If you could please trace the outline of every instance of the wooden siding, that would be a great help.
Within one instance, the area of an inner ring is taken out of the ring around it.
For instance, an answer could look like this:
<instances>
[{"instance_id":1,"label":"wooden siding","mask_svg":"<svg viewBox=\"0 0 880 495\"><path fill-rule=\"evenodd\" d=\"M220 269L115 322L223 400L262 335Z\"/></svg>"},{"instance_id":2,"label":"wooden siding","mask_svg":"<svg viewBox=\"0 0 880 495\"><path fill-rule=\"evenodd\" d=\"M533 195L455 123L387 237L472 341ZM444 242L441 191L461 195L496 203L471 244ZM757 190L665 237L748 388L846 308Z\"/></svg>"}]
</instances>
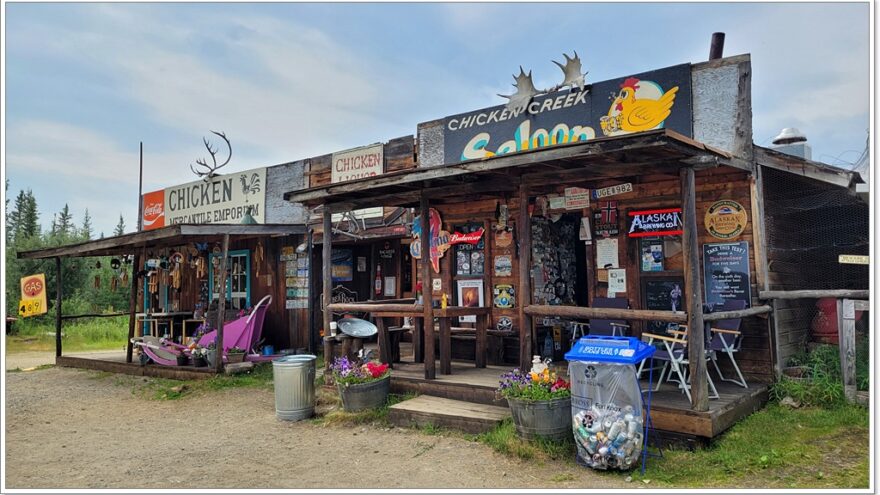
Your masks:
<instances>
[{"instance_id":1,"label":"wooden siding","mask_svg":"<svg viewBox=\"0 0 880 495\"><path fill-rule=\"evenodd\" d=\"M639 239L625 236L629 225L628 211L669 207L681 207L678 176L657 174L616 180L590 181L586 178L578 182L572 181L535 190L530 196L549 194L564 194L564 188L574 186L599 188L627 182L633 182L633 192L604 199L618 201L620 235L617 235L620 265L627 270L627 298L632 309L644 309L641 293L641 280L652 275L640 273ZM520 234L516 232L514 244L504 249L495 245L492 227L496 222L496 208L501 200L508 205L512 226L518 230L515 220L520 206L515 194L505 199L477 197L466 203L451 203L436 202L431 205L440 212L444 229L451 232L454 226L469 222L482 223L487 230L485 257L484 296L487 306L492 306L492 288L495 283L512 284L519 291L517 275L520 257L516 244ZM696 177L698 244L728 242L712 237L704 227L704 214L714 202L723 199L735 200L743 206L749 216L749 222L743 233L731 241L745 241L749 243L749 266L751 283L752 305L759 305L751 211L751 191L748 173L737 169L722 167L698 171ZM744 319L742 324L743 338L741 350L736 359L745 374L768 380L772 372L771 338L767 319L764 315ZM454 271L455 267L455 251L451 248L440 261L441 274L431 274L441 279L442 290L433 294L438 298L445 292L454 301L456 291ZM599 282L595 275L597 270L594 245L586 253L589 299L607 296L607 283ZM513 259L512 277L494 277L493 272L493 258L499 254L511 254ZM513 320L515 333L519 328L520 322L516 309L501 309L493 307L489 319L489 328L494 328L500 316L508 316ZM681 253L668 260L669 272L659 272L663 275L680 276L682 267ZM643 326L641 322L632 322L633 335L640 336ZM723 371L732 371L724 358L720 361ZM586 209L575 213L590 214L591 209ZM597 207L595 200L590 206ZM702 248L700 252L702 269Z\"/></svg>"},{"instance_id":2,"label":"wooden siding","mask_svg":"<svg viewBox=\"0 0 880 495\"><path fill-rule=\"evenodd\" d=\"M272 295L273 301L266 314L262 335L265 344L273 345L276 350L288 348L307 348L309 343L305 309L285 310L285 299L286 293L284 267L279 258L282 245L294 247L305 240L303 235L293 235L239 241L230 243L230 251L248 249L251 255L251 304L254 304L266 295ZM196 270L183 263L180 290L177 296L179 308L183 311L192 311L199 297L200 281L196 276ZM142 278L138 288L138 312L143 310L143 286ZM263 244L263 260L257 260L255 253L258 242ZM147 250L147 256L156 255L161 252Z\"/></svg>"}]
</instances>

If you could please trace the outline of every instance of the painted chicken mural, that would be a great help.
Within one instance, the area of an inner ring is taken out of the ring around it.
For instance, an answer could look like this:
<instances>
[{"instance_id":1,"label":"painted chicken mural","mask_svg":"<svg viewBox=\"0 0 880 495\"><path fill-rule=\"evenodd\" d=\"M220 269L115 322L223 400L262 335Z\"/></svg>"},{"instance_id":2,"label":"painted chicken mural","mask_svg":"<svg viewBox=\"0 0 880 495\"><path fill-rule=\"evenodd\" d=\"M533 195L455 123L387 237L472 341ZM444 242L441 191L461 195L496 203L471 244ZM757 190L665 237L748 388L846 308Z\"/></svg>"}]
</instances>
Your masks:
<instances>
[{"instance_id":1,"label":"painted chicken mural","mask_svg":"<svg viewBox=\"0 0 880 495\"><path fill-rule=\"evenodd\" d=\"M678 85L665 92L659 85L651 81L644 81L631 77L622 82L620 90L612 102L607 115L600 118L600 126L605 136L614 136L660 128L671 112L678 89Z\"/></svg>"}]
</instances>

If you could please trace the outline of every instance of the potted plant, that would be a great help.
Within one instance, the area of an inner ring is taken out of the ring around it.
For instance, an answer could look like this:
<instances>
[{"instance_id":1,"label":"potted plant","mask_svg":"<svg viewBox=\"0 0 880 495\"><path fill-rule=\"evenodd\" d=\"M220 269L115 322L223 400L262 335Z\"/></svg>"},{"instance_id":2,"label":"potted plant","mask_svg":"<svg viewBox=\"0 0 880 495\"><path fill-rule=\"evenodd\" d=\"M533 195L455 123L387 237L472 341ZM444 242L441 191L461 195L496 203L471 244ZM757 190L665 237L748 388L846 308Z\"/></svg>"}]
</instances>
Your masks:
<instances>
[{"instance_id":1,"label":"potted plant","mask_svg":"<svg viewBox=\"0 0 880 495\"><path fill-rule=\"evenodd\" d=\"M205 348L205 356L207 363L210 367L215 367L217 357L217 353L216 342L210 342Z\"/></svg>"},{"instance_id":2,"label":"potted plant","mask_svg":"<svg viewBox=\"0 0 880 495\"><path fill-rule=\"evenodd\" d=\"M235 346L227 350L227 361L230 363L238 363L243 362L245 354L245 350Z\"/></svg>"},{"instance_id":3,"label":"potted plant","mask_svg":"<svg viewBox=\"0 0 880 495\"><path fill-rule=\"evenodd\" d=\"M186 366L190 364L190 356L182 352L181 353L177 355L176 360L178 366Z\"/></svg>"},{"instance_id":4,"label":"potted plant","mask_svg":"<svg viewBox=\"0 0 880 495\"><path fill-rule=\"evenodd\" d=\"M390 370L387 364L383 364L376 361L369 361L362 364L357 361L353 361L344 356L335 359L330 369L343 403L344 411L351 412L380 407L384 405L387 399L390 387Z\"/></svg>"},{"instance_id":5,"label":"potted plant","mask_svg":"<svg viewBox=\"0 0 880 495\"><path fill-rule=\"evenodd\" d=\"M193 366L198 367L203 367L207 366L207 362L206 358L208 350L204 347L197 345L191 350L191 354L193 361Z\"/></svg>"},{"instance_id":6,"label":"potted plant","mask_svg":"<svg viewBox=\"0 0 880 495\"><path fill-rule=\"evenodd\" d=\"M518 435L526 439L541 437L561 441L571 434L571 402L570 383L560 377L547 366L539 362L532 372L524 373L517 369L502 375L498 392L507 400Z\"/></svg>"}]
</instances>

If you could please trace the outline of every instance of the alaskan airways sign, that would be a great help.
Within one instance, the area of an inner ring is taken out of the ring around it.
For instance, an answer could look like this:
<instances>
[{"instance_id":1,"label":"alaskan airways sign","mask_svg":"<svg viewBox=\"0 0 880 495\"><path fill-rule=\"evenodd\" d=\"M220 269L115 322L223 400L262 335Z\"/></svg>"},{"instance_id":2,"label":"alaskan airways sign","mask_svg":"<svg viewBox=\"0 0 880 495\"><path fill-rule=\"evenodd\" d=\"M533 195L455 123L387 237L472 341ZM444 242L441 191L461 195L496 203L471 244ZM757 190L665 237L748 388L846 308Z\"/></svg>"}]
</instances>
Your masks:
<instances>
[{"instance_id":1,"label":"alaskan airways sign","mask_svg":"<svg viewBox=\"0 0 880 495\"><path fill-rule=\"evenodd\" d=\"M622 135L654 129L668 128L687 136L692 136L691 71L689 63L631 76L595 83L582 90L560 91L533 98L526 106L510 111L503 105L451 116L444 119L444 163L454 163L573 142L586 141L599 137Z\"/></svg>"}]
</instances>

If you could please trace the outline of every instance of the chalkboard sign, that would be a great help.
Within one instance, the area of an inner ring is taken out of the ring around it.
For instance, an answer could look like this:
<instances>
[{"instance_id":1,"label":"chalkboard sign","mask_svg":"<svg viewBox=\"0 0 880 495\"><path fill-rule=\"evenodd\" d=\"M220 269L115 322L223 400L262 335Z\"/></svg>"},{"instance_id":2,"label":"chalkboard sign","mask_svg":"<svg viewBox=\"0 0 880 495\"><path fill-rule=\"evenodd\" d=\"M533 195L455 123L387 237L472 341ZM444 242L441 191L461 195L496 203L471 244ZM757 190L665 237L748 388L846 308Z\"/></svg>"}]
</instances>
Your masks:
<instances>
[{"instance_id":1,"label":"chalkboard sign","mask_svg":"<svg viewBox=\"0 0 880 495\"><path fill-rule=\"evenodd\" d=\"M705 301L707 305L720 305L726 300L741 300L746 302L746 307L749 307L751 298L750 289L749 254L748 242L743 242L703 244L704 281Z\"/></svg>"},{"instance_id":2,"label":"chalkboard sign","mask_svg":"<svg viewBox=\"0 0 880 495\"><path fill-rule=\"evenodd\" d=\"M684 281L682 277L665 277L661 279L648 279L643 281L643 292L644 308L650 310L673 311L683 311L684 297ZM646 332L663 334L667 326L667 322L655 321L647 321L646 326Z\"/></svg>"}]
</instances>

